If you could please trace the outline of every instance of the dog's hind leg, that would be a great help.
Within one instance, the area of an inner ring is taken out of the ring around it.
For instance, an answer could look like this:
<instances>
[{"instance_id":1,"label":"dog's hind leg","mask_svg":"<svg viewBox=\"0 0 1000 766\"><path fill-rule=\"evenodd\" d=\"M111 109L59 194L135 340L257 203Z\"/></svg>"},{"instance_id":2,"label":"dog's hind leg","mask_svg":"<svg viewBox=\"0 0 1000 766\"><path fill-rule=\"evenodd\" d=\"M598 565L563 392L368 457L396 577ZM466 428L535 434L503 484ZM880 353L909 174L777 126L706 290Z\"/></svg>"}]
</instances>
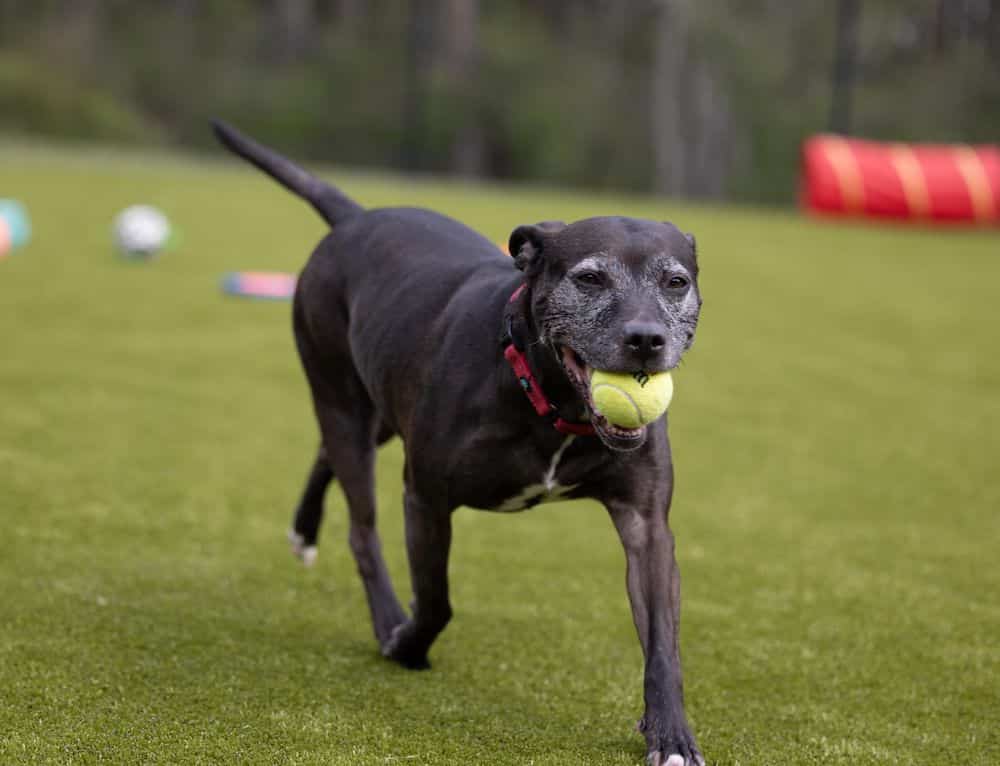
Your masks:
<instances>
[{"instance_id":1,"label":"dog's hind leg","mask_svg":"<svg viewBox=\"0 0 1000 766\"><path fill-rule=\"evenodd\" d=\"M298 505L294 514L292 525L288 532L288 538L293 552L305 566L311 566L315 561L318 554L318 536L324 513L324 503L326 494L334 475L325 447L321 444ZM393 431L383 424L378 430L377 444L381 445L394 436Z\"/></svg>"},{"instance_id":2,"label":"dog's hind leg","mask_svg":"<svg viewBox=\"0 0 1000 766\"><path fill-rule=\"evenodd\" d=\"M317 546L318 534L324 512L324 503L326 492L334 476L325 448L321 445L294 515L292 527L289 529L288 536L293 552L306 566L311 566L315 561L318 551Z\"/></svg>"},{"instance_id":3,"label":"dog's hind leg","mask_svg":"<svg viewBox=\"0 0 1000 766\"><path fill-rule=\"evenodd\" d=\"M366 594L376 638L380 646L384 645L395 627L406 620L406 615L396 596L381 551L381 544L376 528L376 512L374 467L377 446L393 435L381 420L353 362L347 336L346 317L337 312L337 302L329 297L338 295L337 276L327 272L313 273L309 268L330 269L335 260L325 259L311 261L302 274L293 307L293 319L296 343L311 392L322 441L321 456L325 451L329 473L317 462L304 493L305 506L296 513L296 524L301 520L306 531L312 526L318 529L322 514L322 495L334 475L338 480L349 508L349 542ZM322 302L315 300L317 314L310 321L305 308L308 289L319 289L326 297Z\"/></svg>"},{"instance_id":4,"label":"dog's hind leg","mask_svg":"<svg viewBox=\"0 0 1000 766\"><path fill-rule=\"evenodd\" d=\"M324 409L317 403L327 456L332 470L336 475L347 501L350 519L349 544L365 589L376 639L380 646L387 641L394 628L405 620L406 616L395 594L387 568L382 555L380 539L376 529L376 514L374 468L378 431L370 402L359 402L348 412Z\"/></svg>"}]
</instances>

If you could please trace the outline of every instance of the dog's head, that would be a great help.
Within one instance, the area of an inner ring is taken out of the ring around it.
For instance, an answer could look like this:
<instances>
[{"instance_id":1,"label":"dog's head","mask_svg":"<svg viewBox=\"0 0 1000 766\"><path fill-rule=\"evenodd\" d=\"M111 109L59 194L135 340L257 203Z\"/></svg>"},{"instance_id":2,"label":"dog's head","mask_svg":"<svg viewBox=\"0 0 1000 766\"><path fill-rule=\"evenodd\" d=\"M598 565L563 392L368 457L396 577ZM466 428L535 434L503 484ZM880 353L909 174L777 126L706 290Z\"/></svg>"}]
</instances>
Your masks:
<instances>
[{"instance_id":1,"label":"dog's head","mask_svg":"<svg viewBox=\"0 0 1000 766\"><path fill-rule=\"evenodd\" d=\"M645 443L646 428L626 429L613 426L594 411L589 392L590 374L597 369L624 372L659 372L673 369L693 342L701 304L697 281L698 272L695 239L669 223L620 217L590 218L568 225L556 221L517 227L510 237L509 250L531 289L531 313L541 341L556 355L573 386L587 406L598 435L609 448L629 451Z\"/></svg>"}]
</instances>

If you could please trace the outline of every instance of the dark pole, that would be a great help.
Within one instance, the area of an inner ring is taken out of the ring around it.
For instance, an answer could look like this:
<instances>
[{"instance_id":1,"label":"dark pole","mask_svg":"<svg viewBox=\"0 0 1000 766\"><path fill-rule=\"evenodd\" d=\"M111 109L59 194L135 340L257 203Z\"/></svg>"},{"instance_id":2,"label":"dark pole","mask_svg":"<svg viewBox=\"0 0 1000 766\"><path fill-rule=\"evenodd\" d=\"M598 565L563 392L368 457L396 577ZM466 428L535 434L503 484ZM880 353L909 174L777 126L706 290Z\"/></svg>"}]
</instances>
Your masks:
<instances>
[{"instance_id":1,"label":"dark pole","mask_svg":"<svg viewBox=\"0 0 1000 766\"><path fill-rule=\"evenodd\" d=\"M1000 0L991 0L989 8L989 12L987 24L987 47L993 59L994 63L1000 65Z\"/></svg>"},{"instance_id":2,"label":"dark pole","mask_svg":"<svg viewBox=\"0 0 1000 766\"><path fill-rule=\"evenodd\" d=\"M846 134L851 132L853 120L853 91L856 75L858 32L861 10L861 0L839 0L837 11L835 49L834 63L833 67L831 108L828 125L830 132Z\"/></svg>"}]
</instances>

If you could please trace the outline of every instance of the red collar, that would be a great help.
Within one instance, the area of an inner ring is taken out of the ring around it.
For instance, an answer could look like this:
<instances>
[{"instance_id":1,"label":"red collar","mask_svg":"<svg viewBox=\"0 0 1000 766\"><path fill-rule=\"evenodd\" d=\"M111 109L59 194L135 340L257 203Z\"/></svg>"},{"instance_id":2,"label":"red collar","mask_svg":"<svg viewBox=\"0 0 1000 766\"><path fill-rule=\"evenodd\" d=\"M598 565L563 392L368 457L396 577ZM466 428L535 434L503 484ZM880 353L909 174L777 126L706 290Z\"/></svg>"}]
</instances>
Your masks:
<instances>
[{"instance_id":1,"label":"red collar","mask_svg":"<svg viewBox=\"0 0 1000 766\"><path fill-rule=\"evenodd\" d=\"M521 386L538 415L547 418L558 432L569 435L595 435L594 425L588 423L579 423L567 421L559 416L558 409L545 395L533 374L522 344L516 335L513 326L513 316L506 312L503 338L504 354ZM522 283L510 297L509 303L514 303L520 296L526 287Z\"/></svg>"}]
</instances>

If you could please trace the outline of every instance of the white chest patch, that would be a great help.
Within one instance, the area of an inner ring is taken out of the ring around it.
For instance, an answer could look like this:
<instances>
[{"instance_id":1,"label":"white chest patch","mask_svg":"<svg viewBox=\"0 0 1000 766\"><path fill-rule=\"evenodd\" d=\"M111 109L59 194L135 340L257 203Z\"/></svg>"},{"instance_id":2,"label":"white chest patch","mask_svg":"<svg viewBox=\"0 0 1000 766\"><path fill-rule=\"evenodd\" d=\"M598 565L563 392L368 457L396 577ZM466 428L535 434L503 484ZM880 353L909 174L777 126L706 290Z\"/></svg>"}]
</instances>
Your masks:
<instances>
[{"instance_id":1,"label":"white chest patch","mask_svg":"<svg viewBox=\"0 0 1000 766\"><path fill-rule=\"evenodd\" d=\"M569 485L561 485L556 479L556 473L563 454L576 437L571 434L564 441L553 455L548 469L542 478L542 482L529 485L516 495L502 502L495 510L502 512L518 511L538 504L556 501L576 488L579 484Z\"/></svg>"}]
</instances>

